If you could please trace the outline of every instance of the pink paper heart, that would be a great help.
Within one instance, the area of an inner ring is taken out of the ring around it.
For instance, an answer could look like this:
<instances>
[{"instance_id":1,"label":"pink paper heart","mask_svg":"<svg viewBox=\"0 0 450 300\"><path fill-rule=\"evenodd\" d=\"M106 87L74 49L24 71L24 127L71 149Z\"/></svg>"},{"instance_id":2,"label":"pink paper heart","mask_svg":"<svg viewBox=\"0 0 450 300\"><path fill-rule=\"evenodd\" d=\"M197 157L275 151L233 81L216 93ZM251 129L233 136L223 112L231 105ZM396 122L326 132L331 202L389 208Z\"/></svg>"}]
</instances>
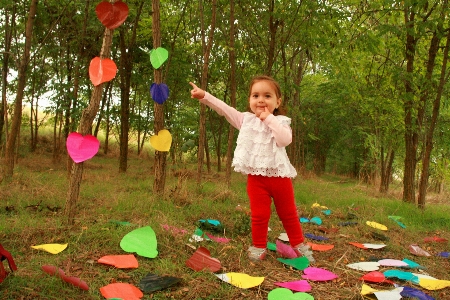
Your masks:
<instances>
[{"instance_id":1,"label":"pink paper heart","mask_svg":"<svg viewBox=\"0 0 450 300\"><path fill-rule=\"evenodd\" d=\"M290 245L285 244L282 242L278 240L276 242L276 248L277 254L284 258L289 258L289 259L293 258L297 258L298 256Z\"/></svg>"},{"instance_id":2,"label":"pink paper heart","mask_svg":"<svg viewBox=\"0 0 450 300\"><path fill-rule=\"evenodd\" d=\"M122 2L123 1L118 1L114 3L111 3L107 1L103 1L96 6L96 13L98 18L103 25L109 29L114 29L120 26L126 19L128 15L129 11L128 5Z\"/></svg>"},{"instance_id":3,"label":"pink paper heart","mask_svg":"<svg viewBox=\"0 0 450 300\"><path fill-rule=\"evenodd\" d=\"M82 162L91 158L97 153L99 148L100 144L97 138L91 135L82 136L82 135L76 132L69 133L66 143L66 147L69 155L73 160L76 163Z\"/></svg>"},{"instance_id":4,"label":"pink paper heart","mask_svg":"<svg viewBox=\"0 0 450 300\"><path fill-rule=\"evenodd\" d=\"M219 260L210 256L210 252L204 247L199 247L193 255L186 261L186 265L190 268L196 271L200 271L204 269L208 269L212 272L216 272L220 270L221 268L221 264Z\"/></svg>"},{"instance_id":5,"label":"pink paper heart","mask_svg":"<svg viewBox=\"0 0 450 300\"><path fill-rule=\"evenodd\" d=\"M116 75L117 71L117 67L113 60L107 58L101 59L100 57L96 57L91 60L89 68L89 73L90 79L93 85L97 86L105 82L112 80Z\"/></svg>"},{"instance_id":6,"label":"pink paper heart","mask_svg":"<svg viewBox=\"0 0 450 300\"><path fill-rule=\"evenodd\" d=\"M205 233L207 237L208 237L212 240L219 243L227 243L231 240L230 239L222 237L217 237L212 235L208 233Z\"/></svg>"},{"instance_id":7,"label":"pink paper heart","mask_svg":"<svg viewBox=\"0 0 450 300\"><path fill-rule=\"evenodd\" d=\"M275 285L290 289L290 290L294 291L303 292L307 292L312 290L311 285L305 280L297 280L299 281L284 282L280 282L274 283Z\"/></svg>"},{"instance_id":8,"label":"pink paper heart","mask_svg":"<svg viewBox=\"0 0 450 300\"><path fill-rule=\"evenodd\" d=\"M303 270L304 274L303 276L302 274L302 278L311 280L316 281L327 281L332 280L337 278L339 277L335 274L327 270L320 268L313 267L309 267Z\"/></svg>"}]
</instances>

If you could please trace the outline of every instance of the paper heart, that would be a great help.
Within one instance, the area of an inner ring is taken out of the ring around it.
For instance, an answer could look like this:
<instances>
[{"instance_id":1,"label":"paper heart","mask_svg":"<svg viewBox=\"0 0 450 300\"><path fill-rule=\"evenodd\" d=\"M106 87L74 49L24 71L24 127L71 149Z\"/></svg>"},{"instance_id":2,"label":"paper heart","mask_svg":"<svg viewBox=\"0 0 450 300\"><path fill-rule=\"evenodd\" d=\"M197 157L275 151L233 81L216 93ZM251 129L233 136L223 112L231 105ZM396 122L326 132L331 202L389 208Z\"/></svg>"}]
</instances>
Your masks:
<instances>
[{"instance_id":1,"label":"paper heart","mask_svg":"<svg viewBox=\"0 0 450 300\"><path fill-rule=\"evenodd\" d=\"M150 93L153 100L159 104L162 104L168 99L169 95L169 89L167 85L163 83L160 84L154 83L150 86Z\"/></svg>"},{"instance_id":2,"label":"paper heart","mask_svg":"<svg viewBox=\"0 0 450 300\"><path fill-rule=\"evenodd\" d=\"M248 274L231 272L230 273L216 274L215 275L220 279L228 283L240 288L245 289L252 288L258 286L264 281L265 277L255 277L247 275Z\"/></svg>"},{"instance_id":3,"label":"paper heart","mask_svg":"<svg viewBox=\"0 0 450 300\"><path fill-rule=\"evenodd\" d=\"M153 148L158 151L167 152L170 150L171 145L172 141L172 137L169 131L165 129L158 131L158 134L150 137L150 143Z\"/></svg>"},{"instance_id":4,"label":"paper heart","mask_svg":"<svg viewBox=\"0 0 450 300\"><path fill-rule=\"evenodd\" d=\"M377 262L359 262L361 263L357 263L347 264L347 267L357 270L362 271L375 271L379 269L380 264Z\"/></svg>"},{"instance_id":5,"label":"paper heart","mask_svg":"<svg viewBox=\"0 0 450 300\"><path fill-rule=\"evenodd\" d=\"M405 286L401 292L400 291L400 295L404 297L409 298L420 300L434 300L434 298L428 295L421 291L411 287Z\"/></svg>"},{"instance_id":6,"label":"paper heart","mask_svg":"<svg viewBox=\"0 0 450 300\"><path fill-rule=\"evenodd\" d=\"M199 247L194 253L186 262L186 266L187 266L195 271L200 271L204 269L208 269L212 272L216 272L220 270L221 268L221 264L219 260L215 258L212 258L209 251L204 247Z\"/></svg>"},{"instance_id":7,"label":"paper heart","mask_svg":"<svg viewBox=\"0 0 450 300\"><path fill-rule=\"evenodd\" d=\"M317 236L313 234L309 233L304 234L305 237L311 239L320 241L327 240L328 240L328 238L323 236Z\"/></svg>"},{"instance_id":8,"label":"paper heart","mask_svg":"<svg viewBox=\"0 0 450 300\"><path fill-rule=\"evenodd\" d=\"M68 244L67 243L65 244L45 244L34 246L30 246L34 249L41 250L43 250L52 254L57 254L61 252L67 248Z\"/></svg>"},{"instance_id":9,"label":"paper heart","mask_svg":"<svg viewBox=\"0 0 450 300\"><path fill-rule=\"evenodd\" d=\"M314 300L313 296L310 295L306 293L301 292L297 293L293 293L291 290L284 288L277 288L269 292L268 296L268 300Z\"/></svg>"},{"instance_id":10,"label":"paper heart","mask_svg":"<svg viewBox=\"0 0 450 300\"><path fill-rule=\"evenodd\" d=\"M387 231L388 229L385 225L375 222L371 221L367 221L366 223L367 225L376 229L383 230L383 231Z\"/></svg>"},{"instance_id":11,"label":"paper heart","mask_svg":"<svg viewBox=\"0 0 450 300\"><path fill-rule=\"evenodd\" d=\"M330 244L317 244L309 242L306 243L311 247L311 250L318 251L328 251L333 249L334 247L334 245Z\"/></svg>"},{"instance_id":12,"label":"paper heart","mask_svg":"<svg viewBox=\"0 0 450 300\"><path fill-rule=\"evenodd\" d=\"M450 287L450 281L446 280L437 280L424 278L420 278L419 281L419 285L424 288L428 290L437 290L442 289L448 287Z\"/></svg>"},{"instance_id":13,"label":"paper heart","mask_svg":"<svg viewBox=\"0 0 450 300\"><path fill-rule=\"evenodd\" d=\"M168 276L163 276L161 277L155 274L149 273L143 278L142 278L139 284L139 288L144 292L146 293L150 293L170 287L180 282L182 279L180 278Z\"/></svg>"},{"instance_id":14,"label":"paper heart","mask_svg":"<svg viewBox=\"0 0 450 300\"><path fill-rule=\"evenodd\" d=\"M82 135L76 132L69 133L66 143L66 147L69 155L75 163L79 163L87 160L93 157L97 154L100 144L97 138L91 135L82 136Z\"/></svg>"},{"instance_id":15,"label":"paper heart","mask_svg":"<svg viewBox=\"0 0 450 300\"><path fill-rule=\"evenodd\" d=\"M394 283L391 281L387 280L385 276L382 272L377 271L373 271L366 274L359 278L360 280L369 282L378 283L382 283L386 282L387 283Z\"/></svg>"},{"instance_id":16,"label":"paper heart","mask_svg":"<svg viewBox=\"0 0 450 300\"><path fill-rule=\"evenodd\" d=\"M398 270L388 270L383 273L385 277L390 278L394 277L399 279L408 281L417 282L419 281L417 276L410 272L406 272Z\"/></svg>"},{"instance_id":17,"label":"paper heart","mask_svg":"<svg viewBox=\"0 0 450 300\"><path fill-rule=\"evenodd\" d=\"M154 49L150 51L150 61L152 65L155 69L159 69L164 63L168 58L168 52L165 48L159 47L156 49Z\"/></svg>"},{"instance_id":18,"label":"paper heart","mask_svg":"<svg viewBox=\"0 0 450 300\"><path fill-rule=\"evenodd\" d=\"M217 237L212 235L208 233L205 233L205 235L211 239L213 241L220 243L226 243L230 242L231 239L226 238L222 237Z\"/></svg>"},{"instance_id":19,"label":"paper heart","mask_svg":"<svg viewBox=\"0 0 450 300\"><path fill-rule=\"evenodd\" d=\"M428 253L428 252L424 250L417 245L415 244L413 244L409 246L410 253L411 253L418 256L426 256L428 257L432 255Z\"/></svg>"},{"instance_id":20,"label":"paper heart","mask_svg":"<svg viewBox=\"0 0 450 300\"><path fill-rule=\"evenodd\" d=\"M314 281L327 281L332 280L337 278L339 277L335 274L325 269L313 267L309 267L303 270L304 274L301 278L306 279Z\"/></svg>"},{"instance_id":21,"label":"paper heart","mask_svg":"<svg viewBox=\"0 0 450 300\"><path fill-rule=\"evenodd\" d=\"M152 228L148 226L146 226L134 230L125 235L122 239L120 243L120 247L126 252L132 253L136 253L141 256L150 258L154 258L158 255L156 235Z\"/></svg>"},{"instance_id":22,"label":"paper heart","mask_svg":"<svg viewBox=\"0 0 450 300\"><path fill-rule=\"evenodd\" d=\"M273 283L278 286L279 286L295 291L302 292L306 292L311 291L312 287L311 286L308 282L307 280L300 280L296 281L286 282L281 282Z\"/></svg>"},{"instance_id":23,"label":"paper heart","mask_svg":"<svg viewBox=\"0 0 450 300\"><path fill-rule=\"evenodd\" d=\"M280 236L279 234L278 239L286 242L289 242L289 238L287 234L288 233L280 233Z\"/></svg>"},{"instance_id":24,"label":"paper heart","mask_svg":"<svg viewBox=\"0 0 450 300\"><path fill-rule=\"evenodd\" d=\"M128 5L121 1L118 1L114 3L111 3L107 1L103 1L96 6L96 13L98 18L103 25L109 29L114 29L120 26L126 19L128 15L129 11Z\"/></svg>"},{"instance_id":25,"label":"paper heart","mask_svg":"<svg viewBox=\"0 0 450 300\"><path fill-rule=\"evenodd\" d=\"M276 242L276 248L277 254L284 258L297 258L298 256L290 245L287 245L282 242L278 240Z\"/></svg>"},{"instance_id":26,"label":"paper heart","mask_svg":"<svg viewBox=\"0 0 450 300\"><path fill-rule=\"evenodd\" d=\"M97 86L105 82L112 80L116 75L117 71L117 67L115 63L111 59L107 58L101 59L100 57L96 57L91 60L89 68L89 73L90 79L93 85Z\"/></svg>"},{"instance_id":27,"label":"paper heart","mask_svg":"<svg viewBox=\"0 0 450 300\"><path fill-rule=\"evenodd\" d=\"M394 259L383 259L378 261L378 262L381 266L385 266L402 267L409 267L408 263L406 263L406 262Z\"/></svg>"},{"instance_id":28,"label":"paper heart","mask_svg":"<svg viewBox=\"0 0 450 300\"><path fill-rule=\"evenodd\" d=\"M309 260L305 257L303 256L301 257L290 259L277 258L277 260L287 265L294 267L295 269L302 270L306 269L309 265Z\"/></svg>"},{"instance_id":29,"label":"paper heart","mask_svg":"<svg viewBox=\"0 0 450 300\"><path fill-rule=\"evenodd\" d=\"M100 288L100 291L103 296L107 299L115 298L118 299L137 300L141 299L143 297L143 293L138 288L131 284L125 283L113 283Z\"/></svg>"},{"instance_id":30,"label":"paper heart","mask_svg":"<svg viewBox=\"0 0 450 300\"><path fill-rule=\"evenodd\" d=\"M114 266L117 268L138 268L138 262L135 256L131 254L132 255L110 255L104 256L97 260L100 263Z\"/></svg>"}]
</instances>

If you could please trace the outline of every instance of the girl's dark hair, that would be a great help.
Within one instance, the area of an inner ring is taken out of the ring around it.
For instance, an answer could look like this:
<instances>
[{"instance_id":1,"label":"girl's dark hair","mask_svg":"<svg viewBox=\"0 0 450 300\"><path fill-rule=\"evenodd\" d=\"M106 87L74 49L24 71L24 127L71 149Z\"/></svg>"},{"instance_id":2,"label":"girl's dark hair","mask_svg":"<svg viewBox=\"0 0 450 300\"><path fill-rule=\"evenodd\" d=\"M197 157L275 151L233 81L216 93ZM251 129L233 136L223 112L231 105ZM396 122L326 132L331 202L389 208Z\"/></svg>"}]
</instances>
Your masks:
<instances>
[{"instance_id":1,"label":"girl's dark hair","mask_svg":"<svg viewBox=\"0 0 450 300\"><path fill-rule=\"evenodd\" d=\"M276 93L277 98L282 98L282 95L280 86L277 81L272 78L272 77L264 75L259 75L261 76L256 76L251 79L249 86L249 93L248 97L250 98L251 89L256 82L263 81L268 81L273 87ZM277 116L278 115L284 115L286 114L286 110L284 106L283 105L283 100L282 102L278 108L277 108L273 111L273 115ZM251 111L249 106L247 111Z\"/></svg>"}]
</instances>

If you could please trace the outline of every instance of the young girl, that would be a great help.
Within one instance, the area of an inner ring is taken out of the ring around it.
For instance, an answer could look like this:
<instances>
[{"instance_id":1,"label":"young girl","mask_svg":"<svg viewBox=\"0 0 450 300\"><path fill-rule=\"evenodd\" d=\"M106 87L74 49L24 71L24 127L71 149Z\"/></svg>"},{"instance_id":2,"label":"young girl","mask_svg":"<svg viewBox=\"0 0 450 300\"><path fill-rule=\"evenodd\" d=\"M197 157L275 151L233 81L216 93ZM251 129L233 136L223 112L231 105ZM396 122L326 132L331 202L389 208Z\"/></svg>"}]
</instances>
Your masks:
<instances>
[{"instance_id":1,"label":"young girl","mask_svg":"<svg viewBox=\"0 0 450 300\"><path fill-rule=\"evenodd\" d=\"M311 249L305 242L298 216L295 201L292 180L297 174L290 162L285 149L292 141L292 134L290 126L291 119L283 115L280 85L273 79L267 76L257 76L250 82L249 105L249 112L240 112L201 89L191 82L191 97L197 99L208 106L227 119L230 124L240 131L237 139L237 143L232 164L235 170L247 175L247 192L250 202L253 246L249 246L248 253L250 260L255 261L263 260L267 252L267 245L268 225L271 213L271 199L273 199L277 213L285 229L292 247L298 256L306 256L310 262L314 262Z\"/></svg>"}]
</instances>

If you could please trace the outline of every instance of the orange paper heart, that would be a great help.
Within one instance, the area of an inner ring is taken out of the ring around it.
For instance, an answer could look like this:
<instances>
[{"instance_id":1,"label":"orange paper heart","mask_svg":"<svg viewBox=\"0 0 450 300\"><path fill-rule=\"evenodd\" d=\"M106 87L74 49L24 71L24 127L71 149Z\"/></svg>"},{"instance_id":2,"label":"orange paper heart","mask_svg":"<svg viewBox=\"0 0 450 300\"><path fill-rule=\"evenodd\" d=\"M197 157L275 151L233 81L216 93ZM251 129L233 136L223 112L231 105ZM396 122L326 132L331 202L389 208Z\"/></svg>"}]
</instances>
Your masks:
<instances>
[{"instance_id":1,"label":"orange paper heart","mask_svg":"<svg viewBox=\"0 0 450 300\"><path fill-rule=\"evenodd\" d=\"M108 58L102 59L99 57L94 57L91 61L89 68L89 73L90 79L94 86L98 86L102 83L107 82L111 80L115 77L117 72L117 68L116 64L112 60Z\"/></svg>"}]
</instances>

